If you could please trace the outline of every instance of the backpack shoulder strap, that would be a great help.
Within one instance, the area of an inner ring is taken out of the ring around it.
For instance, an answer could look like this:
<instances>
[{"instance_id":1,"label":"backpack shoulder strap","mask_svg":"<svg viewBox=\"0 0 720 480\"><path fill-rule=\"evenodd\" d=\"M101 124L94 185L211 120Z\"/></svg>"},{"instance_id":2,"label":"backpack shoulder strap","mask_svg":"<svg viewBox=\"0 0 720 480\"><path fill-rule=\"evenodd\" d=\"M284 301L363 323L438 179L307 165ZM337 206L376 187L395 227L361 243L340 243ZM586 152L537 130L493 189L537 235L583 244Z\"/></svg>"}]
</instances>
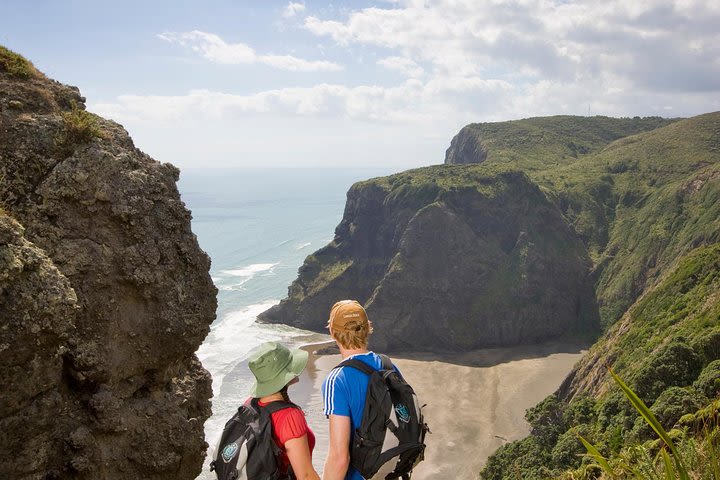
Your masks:
<instances>
[{"instance_id":1,"label":"backpack shoulder strap","mask_svg":"<svg viewBox=\"0 0 720 480\"><path fill-rule=\"evenodd\" d=\"M382 364L382 369L385 370L394 370L393 365L391 359L387 356L383 354L379 354L377 355L381 358Z\"/></svg>"},{"instance_id":2,"label":"backpack shoulder strap","mask_svg":"<svg viewBox=\"0 0 720 480\"><path fill-rule=\"evenodd\" d=\"M273 401L261 407L259 407L266 411L271 415L281 410L289 408L294 408L299 409L301 408L291 402L279 401Z\"/></svg>"},{"instance_id":3,"label":"backpack shoulder strap","mask_svg":"<svg viewBox=\"0 0 720 480\"><path fill-rule=\"evenodd\" d=\"M377 370L363 362L359 360L350 358L352 359L347 359L340 363L336 368L341 368L346 366L354 368L366 374L366 375L370 375Z\"/></svg>"}]
</instances>

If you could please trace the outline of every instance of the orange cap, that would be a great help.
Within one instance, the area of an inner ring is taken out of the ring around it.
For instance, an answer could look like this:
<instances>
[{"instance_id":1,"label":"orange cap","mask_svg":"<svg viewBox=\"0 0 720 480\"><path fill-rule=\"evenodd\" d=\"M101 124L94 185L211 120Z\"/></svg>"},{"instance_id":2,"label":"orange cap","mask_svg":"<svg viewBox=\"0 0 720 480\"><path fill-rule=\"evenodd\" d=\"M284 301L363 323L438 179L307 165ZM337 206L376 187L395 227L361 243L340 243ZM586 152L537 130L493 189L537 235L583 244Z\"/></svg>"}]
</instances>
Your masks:
<instances>
[{"instance_id":1,"label":"orange cap","mask_svg":"<svg viewBox=\"0 0 720 480\"><path fill-rule=\"evenodd\" d=\"M369 324L366 312L357 300L343 300L334 304L331 310L328 323L328 327L335 331L346 331L355 330L359 327L363 327Z\"/></svg>"}]
</instances>

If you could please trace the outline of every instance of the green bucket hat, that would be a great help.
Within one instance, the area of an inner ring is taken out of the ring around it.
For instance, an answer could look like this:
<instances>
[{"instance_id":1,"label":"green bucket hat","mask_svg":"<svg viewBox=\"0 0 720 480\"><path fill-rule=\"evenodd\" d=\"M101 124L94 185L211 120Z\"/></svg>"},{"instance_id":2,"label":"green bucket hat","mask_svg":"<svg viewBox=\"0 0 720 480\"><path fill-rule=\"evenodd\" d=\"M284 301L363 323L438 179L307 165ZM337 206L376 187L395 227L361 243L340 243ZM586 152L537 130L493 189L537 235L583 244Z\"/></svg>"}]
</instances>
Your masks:
<instances>
[{"instance_id":1,"label":"green bucket hat","mask_svg":"<svg viewBox=\"0 0 720 480\"><path fill-rule=\"evenodd\" d=\"M297 349L290 350L285 346L276 342L265 342L250 353L248 365L256 380L251 393L251 397L258 398L270 395L279 391L303 371L308 361L308 351Z\"/></svg>"}]
</instances>

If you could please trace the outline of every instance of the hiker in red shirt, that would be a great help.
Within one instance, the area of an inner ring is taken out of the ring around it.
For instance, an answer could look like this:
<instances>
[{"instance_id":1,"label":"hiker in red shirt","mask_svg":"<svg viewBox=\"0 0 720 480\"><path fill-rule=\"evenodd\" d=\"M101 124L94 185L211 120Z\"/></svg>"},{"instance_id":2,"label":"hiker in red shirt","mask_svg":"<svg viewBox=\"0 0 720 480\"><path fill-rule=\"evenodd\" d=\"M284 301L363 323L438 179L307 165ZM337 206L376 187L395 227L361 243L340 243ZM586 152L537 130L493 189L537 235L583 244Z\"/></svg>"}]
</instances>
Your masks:
<instances>
[{"instance_id":1,"label":"hiker in red shirt","mask_svg":"<svg viewBox=\"0 0 720 480\"><path fill-rule=\"evenodd\" d=\"M248 366L257 380L251 395L258 399L259 406L271 409L271 416L273 439L281 451L278 460L280 473L286 475L291 472L290 478L302 480L319 480L319 476L312 465L312 453L315 443L315 437L308 425L302 410L290 402L288 394L288 386L298 382L298 377L308 362L308 352L298 349L292 350L276 342L267 342L256 349L251 355Z\"/></svg>"}]
</instances>

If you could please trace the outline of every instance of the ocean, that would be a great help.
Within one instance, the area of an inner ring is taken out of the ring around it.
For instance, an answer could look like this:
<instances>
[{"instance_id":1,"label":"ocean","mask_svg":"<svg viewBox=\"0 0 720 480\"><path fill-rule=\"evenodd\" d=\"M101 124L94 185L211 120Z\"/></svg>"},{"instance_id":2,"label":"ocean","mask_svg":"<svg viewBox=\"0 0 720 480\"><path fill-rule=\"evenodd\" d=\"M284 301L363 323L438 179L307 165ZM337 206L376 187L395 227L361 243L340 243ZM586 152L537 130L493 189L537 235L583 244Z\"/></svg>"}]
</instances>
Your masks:
<instances>
[{"instance_id":1,"label":"ocean","mask_svg":"<svg viewBox=\"0 0 720 480\"><path fill-rule=\"evenodd\" d=\"M256 324L256 316L285 297L289 286L306 257L332 240L335 228L341 220L347 191L354 182L393 172L388 167L366 168L219 169L213 170L186 169L182 171L178 186L183 200L192 212L192 226L201 246L212 258L211 276L218 289L217 318L211 327L211 331L198 351L198 356L213 378L212 416L205 424L206 440L213 451L225 423L247 397L253 382L247 366L248 353L264 341L280 341L292 347L314 342L329 340L328 336L281 325ZM206 460L200 479L211 479Z\"/></svg>"}]
</instances>

